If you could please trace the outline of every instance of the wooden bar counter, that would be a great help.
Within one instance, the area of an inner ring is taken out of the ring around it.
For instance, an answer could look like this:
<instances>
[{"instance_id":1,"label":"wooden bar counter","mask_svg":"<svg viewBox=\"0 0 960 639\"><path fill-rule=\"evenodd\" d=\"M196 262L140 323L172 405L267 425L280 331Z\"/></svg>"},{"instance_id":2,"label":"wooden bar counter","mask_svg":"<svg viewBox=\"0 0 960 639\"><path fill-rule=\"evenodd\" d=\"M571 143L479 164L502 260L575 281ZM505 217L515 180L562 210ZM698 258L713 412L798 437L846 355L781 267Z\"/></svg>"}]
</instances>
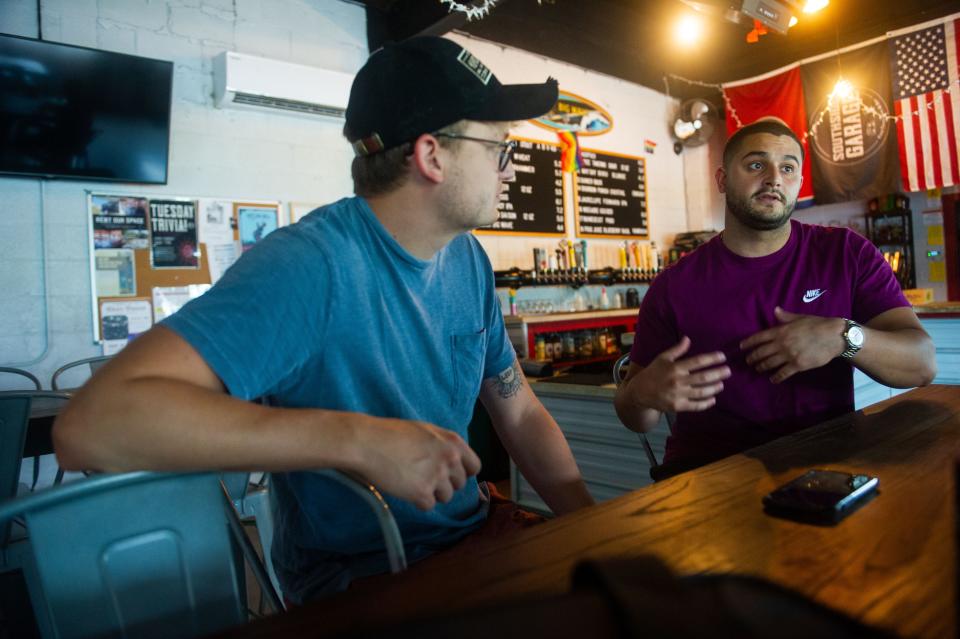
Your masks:
<instances>
[{"instance_id":1,"label":"wooden bar counter","mask_svg":"<svg viewBox=\"0 0 960 639\"><path fill-rule=\"evenodd\" d=\"M568 591L572 567L581 559L657 555L679 574L730 573L758 576L794 590L865 623L905 636L956 637L957 624L955 463L960 455L960 388L940 385L915 390L868 408L648 487L450 558L441 555L411 568L406 574L385 579L377 588L344 594L232 630L230 637L305 637L326 636L424 616L492 606L521 597L553 595ZM761 511L762 495L809 468L830 468L879 476L881 494L835 527L816 527L773 518Z\"/></svg>"}]
</instances>

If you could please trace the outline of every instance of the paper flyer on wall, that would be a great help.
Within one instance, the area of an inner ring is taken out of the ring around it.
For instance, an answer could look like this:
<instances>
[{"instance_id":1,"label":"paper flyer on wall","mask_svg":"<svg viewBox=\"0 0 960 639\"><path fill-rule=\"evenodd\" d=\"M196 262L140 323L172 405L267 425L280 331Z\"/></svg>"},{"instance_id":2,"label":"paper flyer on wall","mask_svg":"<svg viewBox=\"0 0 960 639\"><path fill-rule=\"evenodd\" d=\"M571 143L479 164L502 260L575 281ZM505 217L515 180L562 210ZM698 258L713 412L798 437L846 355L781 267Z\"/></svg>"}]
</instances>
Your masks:
<instances>
[{"instance_id":1,"label":"paper flyer on wall","mask_svg":"<svg viewBox=\"0 0 960 639\"><path fill-rule=\"evenodd\" d=\"M207 245L207 258L211 281L213 283L217 282L223 274L239 258L239 252L238 243L232 241L227 244L219 244Z\"/></svg>"},{"instance_id":2,"label":"paper flyer on wall","mask_svg":"<svg viewBox=\"0 0 960 639\"><path fill-rule=\"evenodd\" d=\"M101 195L90 195L90 209L93 225L93 240L95 249L110 249L119 248L138 249L147 248L149 244L149 235L147 223L148 200L144 198Z\"/></svg>"},{"instance_id":3,"label":"paper flyer on wall","mask_svg":"<svg viewBox=\"0 0 960 639\"><path fill-rule=\"evenodd\" d=\"M203 198L198 200L199 216L198 214L199 241L208 245L234 243L234 229L232 223L232 202L227 200Z\"/></svg>"},{"instance_id":4,"label":"paper flyer on wall","mask_svg":"<svg viewBox=\"0 0 960 639\"><path fill-rule=\"evenodd\" d=\"M238 222L241 252L245 252L278 227L278 211L277 206L273 205L236 204L236 215Z\"/></svg>"},{"instance_id":5,"label":"paper flyer on wall","mask_svg":"<svg viewBox=\"0 0 960 639\"><path fill-rule=\"evenodd\" d=\"M198 203L199 211L198 217L199 235L199 241L206 246L206 256L210 273L211 282L215 283L222 275L237 259L240 253L239 244L234 238L234 222L232 212L233 207L232 202L226 200L212 199L200 199Z\"/></svg>"},{"instance_id":6,"label":"paper flyer on wall","mask_svg":"<svg viewBox=\"0 0 960 639\"><path fill-rule=\"evenodd\" d=\"M138 300L104 301L100 302L101 331L103 355L112 355L118 352L132 340L140 334L148 330L153 324L151 303L147 298Z\"/></svg>"},{"instance_id":7,"label":"paper flyer on wall","mask_svg":"<svg viewBox=\"0 0 960 639\"><path fill-rule=\"evenodd\" d=\"M153 287L153 301L154 321L159 322L173 314L189 301L203 294L210 288L210 284L201 284L177 287Z\"/></svg>"},{"instance_id":8,"label":"paper flyer on wall","mask_svg":"<svg viewBox=\"0 0 960 639\"><path fill-rule=\"evenodd\" d=\"M134 252L132 249L118 248L116 249L98 249L94 251L96 292L97 297L112 297L133 296L137 294L136 285Z\"/></svg>"},{"instance_id":9,"label":"paper flyer on wall","mask_svg":"<svg viewBox=\"0 0 960 639\"><path fill-rule=\"evenodd\" d=\"M153 268L199 268L199 245L197 236L196 203L192 201L162 200L151 200L149 203L150 215L151 245L151 261Z\"/></svg>"}]
</instances>

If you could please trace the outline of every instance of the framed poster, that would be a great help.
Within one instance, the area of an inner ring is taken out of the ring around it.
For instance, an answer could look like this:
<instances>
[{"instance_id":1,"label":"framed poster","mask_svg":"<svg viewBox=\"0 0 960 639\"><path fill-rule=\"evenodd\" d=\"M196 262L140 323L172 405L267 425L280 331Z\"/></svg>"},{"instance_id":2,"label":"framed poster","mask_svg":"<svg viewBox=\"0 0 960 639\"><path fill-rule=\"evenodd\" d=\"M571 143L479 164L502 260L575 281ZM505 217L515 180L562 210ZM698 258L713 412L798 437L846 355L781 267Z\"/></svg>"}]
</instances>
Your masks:
<instances>
[{"instance_id":1,"label":"framed poster","mask_svg":"<svg viewBox=\"0 0 960 639\"><path fill-rule=\"evenodd\" d=\"M245 252L251 248L270 233L278 228L279 222L279 206L275 204L249 203L236 202L234 206L234 219L236 220L241 249L241 252Z\"/></svg>"}]
</instances>

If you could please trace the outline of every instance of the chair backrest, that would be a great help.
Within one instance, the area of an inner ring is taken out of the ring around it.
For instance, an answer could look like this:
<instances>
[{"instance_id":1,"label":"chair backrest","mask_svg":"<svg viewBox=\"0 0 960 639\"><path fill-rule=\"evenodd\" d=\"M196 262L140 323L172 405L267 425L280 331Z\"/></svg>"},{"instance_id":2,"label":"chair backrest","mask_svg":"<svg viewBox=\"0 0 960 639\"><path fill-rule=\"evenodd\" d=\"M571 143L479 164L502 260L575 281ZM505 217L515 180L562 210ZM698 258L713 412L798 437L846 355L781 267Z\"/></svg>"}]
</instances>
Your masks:
<instances>
[{"instance_id":1,"label":"chair backrest","mask_svg":"<svg viewBox=\"0 0 960 639\"><path fill-rule=\"evenodd\" d=\"M33 387L32 390L42 390L42 385L38 378L28 371L22 369L11 367L0 367L0 373L4 373L25 378L30 382Z\"/></svg>"},{"instance_id":2,"label":"chair backrest","mask_svg":"<svg viewBox=\"0 0 960 639\"><path fill-rule=\"evenodd\" d=\"M70 362L57 369L53 374L51 380L51 388L54 390L59 390L62 384L61 377L66 372L81 366L88 365L90 375L94 374L100 367L114 356L110 355L107 356L101 356L86 358ZM77 387L83 384L82 383L74 383L69 387Z\"/></svg>"},{"instance_id":3,"label":"chair backrest","mask_svg":"<svg viewBox=\"0 0 960 639\"><path fill-rule=\"evenodd\" d=\"M407 566L402 538L399 529L387 503L374 485L344 472L334 469L321 469L313 472L337 481L350 489L369 505L377 519L384 539L386 552L391 572L398 573L405 570Z\"/></svg>"},{"instance_id":4,"label":"chair backrest","mask_svg":"<svg viewBox=\"0 0 960 639\"><path fill-rule=\"evenodd\" d=\"M614 382L618 387L622 382L630 363L630 357L631 353L627 352L618 358L614 364L613 369L613 378ZM651 468L651 474L661 464L657 459L645 433L637 433ZM670 423L670 416L668 416L668 423Z\"/></svg>"},{"instance_id":5,"label":"chair backrest","mask_svg":"<svg viewBox=\"0 0 960 639\"><path fill-rule=\"evenodd\" d=\"M0 391L0 502L12 499L16 494L20 474L24 445L29 424L32 401L39 398L53 398L66 402L70 397L69 393L49 391ZM8 523L0 525L0 548L5 546L8 539L10 527Z\"/></svg>"},{"instance_id":6,"label":"chair backrest","mask_svg":"<svg viewBox=\"0 0 960 639\"><path fill-rule=\"evenodd\" d=\"M626 374L626 370L629 368L630 358L630 352L627 352L619 357L614 364L613 369L613 380L615 385L619 386Z\"/></svg>"},{"instance_id":7,"label":"chair backrest","mask_svg":"<svg viewBox=\"0 0 960 639\"><path fill-rule=\"evenodd\" d=\"M29 531L32 549L30 561L35 565L45 602L34 607L38 615L46 615L57 636L63 639L102 637L197 637L245 622L245 608L241 600L236 565L225 515L223 494L217 474L139 473L100 475L39 492L0 505L0 524L22 514Z\"/></svg>"},{"instance_id":8,"label":"chair backrest","mask_svg":"<svg viewBox=\"0 0 960 639\"><path fill-rule=\"evenodd\" d=\"M272 562L271 551L273 535L273 522L269 500L269 480L256 485L249 483L250 473L222 473L221 478L227 499L235 509L239 516L252 517L256 520L256 525L263 554L263 564L272 590L279 594L281 590ZM370 507L379 524L391 572L398 573L406 569L407 565L402 538L389 506L375 486L336 469L321 469L314 472L334 480L349 488ZM248 558L257 580L261 580L253 561Z\"/></svg>"}]
</instances>

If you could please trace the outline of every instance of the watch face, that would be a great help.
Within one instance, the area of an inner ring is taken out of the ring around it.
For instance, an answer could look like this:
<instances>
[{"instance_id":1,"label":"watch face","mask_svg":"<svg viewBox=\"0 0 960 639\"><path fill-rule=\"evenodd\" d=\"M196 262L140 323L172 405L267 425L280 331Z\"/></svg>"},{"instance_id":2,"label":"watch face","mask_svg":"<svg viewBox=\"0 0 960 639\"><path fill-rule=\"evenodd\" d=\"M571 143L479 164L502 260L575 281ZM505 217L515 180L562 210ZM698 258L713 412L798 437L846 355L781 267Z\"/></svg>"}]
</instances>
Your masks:
<instances>
[{"instance_id":1,"label":"watch face","mask_svg":"<svg viewBox=\"0 0 960 639\"><path fill-rule=\"evenodd\" d=\"M862 329L858 326L851 326L847 332L847 339L850 344L856 347L861 347L864 340L864 335Z\"/></svg>"}]
</instances>

